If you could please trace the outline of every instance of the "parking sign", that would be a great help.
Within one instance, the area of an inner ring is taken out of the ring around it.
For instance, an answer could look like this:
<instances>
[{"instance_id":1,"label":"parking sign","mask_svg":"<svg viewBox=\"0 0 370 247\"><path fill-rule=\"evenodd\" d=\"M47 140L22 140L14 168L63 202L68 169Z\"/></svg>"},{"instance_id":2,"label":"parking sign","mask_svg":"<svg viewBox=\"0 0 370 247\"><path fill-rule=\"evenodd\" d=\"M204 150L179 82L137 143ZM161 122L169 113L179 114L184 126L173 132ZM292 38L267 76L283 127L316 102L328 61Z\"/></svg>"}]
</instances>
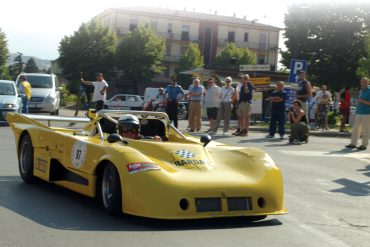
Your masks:
<instances>
[{"instance_id":1,"label":"parking sign","mask_svg":"<svg viewBox=\"0 0 370 247\"><path fill-rule=\"evenodd\" d=\"M291 60L290 71L289 78L289 82L297 83L299 79L299 72L302 70L307 71L307 61L305 60L299 60L293 59Z\"/></svg>"}]
</instances>

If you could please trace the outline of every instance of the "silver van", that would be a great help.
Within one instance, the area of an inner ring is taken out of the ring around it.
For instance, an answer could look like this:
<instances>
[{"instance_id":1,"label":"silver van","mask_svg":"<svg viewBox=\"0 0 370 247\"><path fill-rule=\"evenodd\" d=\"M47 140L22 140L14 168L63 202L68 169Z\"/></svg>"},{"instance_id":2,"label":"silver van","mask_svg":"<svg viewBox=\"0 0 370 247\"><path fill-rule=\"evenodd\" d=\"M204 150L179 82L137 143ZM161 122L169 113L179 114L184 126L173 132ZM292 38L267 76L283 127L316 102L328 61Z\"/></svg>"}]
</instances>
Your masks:
<instances>
[{"instance_id":1,"label":"silver van","mask_svg":"<svg viewBox=\"0 0 370 247\"><path fill-rule=\"evenodd\" d=\"M60 94L60 90L59 83L57 76L54 74L30 73L21 73L17 78L16 82L17 88L19 88L20 82L19 77L22 75L26 77L28 82L31 84L32 90L32 94L31 98L29 102L29 112L44 112L49 113L53 115L59 115Z\"/></svg>"}]
</instances>

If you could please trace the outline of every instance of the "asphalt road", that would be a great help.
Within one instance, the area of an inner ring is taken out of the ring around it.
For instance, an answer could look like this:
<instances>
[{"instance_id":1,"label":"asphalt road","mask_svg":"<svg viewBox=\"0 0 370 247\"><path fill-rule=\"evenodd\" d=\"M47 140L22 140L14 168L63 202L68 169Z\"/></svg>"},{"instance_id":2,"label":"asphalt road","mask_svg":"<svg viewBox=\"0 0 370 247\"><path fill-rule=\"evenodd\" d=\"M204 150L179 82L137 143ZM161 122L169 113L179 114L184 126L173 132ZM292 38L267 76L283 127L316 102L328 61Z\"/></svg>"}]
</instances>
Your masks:
<instances>
[{"instance_id":1,"label":"asphalt road","mask_svg":"<svg viewBox=\"0 0 370 247\"><path fill-rule=\"evenodd\" d=\"M153 220L125 215L110 218L94 200L52 185L41 182L33 185L24 184L19 176L17 160L13 134L8 126L0 126L0 246L154 246L333 246L370 246L370 151L352 152L342 148L350 141L344 138L312 137L307 145L288 145L286 140L264 139L265 133L252 133L247 137L213 137L218 141L233 145L252 146L260 147L271 155L283 172L285 189L285 203L290 213L280 216L270 216L261 222L247 223L244 218L176 221Z\"/></svg>"}]
</instances>

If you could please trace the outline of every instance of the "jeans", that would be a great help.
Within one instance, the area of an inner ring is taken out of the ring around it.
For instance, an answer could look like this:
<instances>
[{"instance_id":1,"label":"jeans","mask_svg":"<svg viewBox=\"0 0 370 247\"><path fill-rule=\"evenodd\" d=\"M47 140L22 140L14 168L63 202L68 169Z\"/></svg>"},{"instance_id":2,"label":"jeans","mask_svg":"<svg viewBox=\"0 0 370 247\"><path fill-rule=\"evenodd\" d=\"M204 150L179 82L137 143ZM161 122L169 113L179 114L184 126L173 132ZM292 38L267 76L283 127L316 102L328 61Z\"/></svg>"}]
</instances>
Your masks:
<instances>
[{"instance_id":1,"label":"jeans","mask_svg":"<svg viewBox=\"0 0 370 247\"><path fill-rule=\"evenodd\" d=\"M29 112L29 101L26 96L27 95L21 95L23 108L22 111L22 113L28 114Z\"/></svg>"},{"instance_id":2,"label":"jeans","mask_svg":"<svg viewBox=\"0 0 370 247\"><path fill-rule=\"evenodd\" d=\"M273 111L275 112L271 112L271 117L269 129L269 134L272 136L274 136L276 132L276 123L278 123L279 133L280 136L283 137L285 133L285 112L283 111Z\"/></svg>"}]
</instances>

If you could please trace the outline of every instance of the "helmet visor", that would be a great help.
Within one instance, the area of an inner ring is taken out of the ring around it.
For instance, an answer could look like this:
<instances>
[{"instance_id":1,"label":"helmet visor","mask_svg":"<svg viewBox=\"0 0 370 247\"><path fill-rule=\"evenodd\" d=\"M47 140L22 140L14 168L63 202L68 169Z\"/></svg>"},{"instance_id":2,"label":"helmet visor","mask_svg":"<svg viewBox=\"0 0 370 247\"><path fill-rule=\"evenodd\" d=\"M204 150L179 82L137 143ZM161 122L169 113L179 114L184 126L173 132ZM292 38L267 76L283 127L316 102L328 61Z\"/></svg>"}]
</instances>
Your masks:
<instances>
[{"instance_id":1,"label":"helmet visor","mask_svg":"<svg viewBox=\"0 0 370 247\"><path fill-rule=\"evenodd\" d=\"M118 126L120 132L125 133L132 132L136 133L139 132L139 125L130 123L126 123L124 124L120 124L119 127Z\"/></svg>"}]
</instances>

